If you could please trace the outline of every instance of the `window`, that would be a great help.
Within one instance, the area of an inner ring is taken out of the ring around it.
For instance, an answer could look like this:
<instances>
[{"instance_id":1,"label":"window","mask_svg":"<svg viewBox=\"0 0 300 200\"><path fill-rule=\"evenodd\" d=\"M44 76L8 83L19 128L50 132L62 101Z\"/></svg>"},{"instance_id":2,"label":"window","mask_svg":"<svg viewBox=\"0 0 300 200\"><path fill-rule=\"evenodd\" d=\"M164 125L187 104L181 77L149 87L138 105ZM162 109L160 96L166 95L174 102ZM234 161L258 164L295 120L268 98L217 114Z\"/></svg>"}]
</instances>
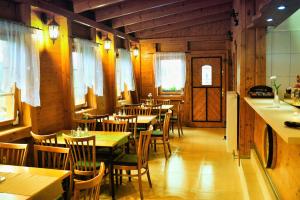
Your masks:
<instances>
[{"instance_id":1,"label":"window","mask_svg":"<svg viewBox=\"0 0 300 200\"><path fill-rule=\"evenodd\" d=\"M162 53L164 52L160 52L155 54L154 55L154 61L155 83L155 87L158 88L159 94L181 94L185 86L186 74L186 66L185 59L186 61L185 54L183 53L174 52L170 52Z\"/></svg>"},{"instance_id":2,"label":"window","mask_svg":"<svg viewBox=\"0 0 300 200\"><path fill-rule=\"evenodd\" d=\"M161 83L161 88L160 88L162 92L180 92L182 91L182 87L179 83L178 85L178 78L182 76L180 68L181 62L179 59L174 59L176 60L161 60L161 71L164 77L162 78Z\"/></svg>"},{"instance_id":3,"label":"window","mask_svg":"<svg viewBox=\"0 0 300 200\"><path fill-rule=\"evenodd\" d=\"M79 63L79 57L80 59L79 53L76 52L72 52L73 70L73 74L74 92L74 96L75 106L78 107L82 107L87 106L87 103L85 95L84 96L80 95L80 79L82 79L82 76L80 72Z\"/></svg>"},{"instance_id":4,"label":"window","mask_svg":"<svg viewBox=\"0 0 300 200\"><path fill-rule=\"evenodd\" d=\"M15 107L14 96L14 90L12 87L11 91L3 91L0 87L0 123L12 121L14 118L14 111ZM3 67L4 69L4 60L5 44L6 42L2 40L0 40L0 76L1 78L4 72Z\"/></svg>"},{"instance_id":5,"label":"window","mask_svg":"<svg viewBox=\"0 0 300 200\"><path fill-rule=\"evenodd\" d=\"M208 65L203 65L202 68L201 77L202 75L202 85L206 86L207 85L212 85L212 66Z\"/></svg>"}]
</instances>

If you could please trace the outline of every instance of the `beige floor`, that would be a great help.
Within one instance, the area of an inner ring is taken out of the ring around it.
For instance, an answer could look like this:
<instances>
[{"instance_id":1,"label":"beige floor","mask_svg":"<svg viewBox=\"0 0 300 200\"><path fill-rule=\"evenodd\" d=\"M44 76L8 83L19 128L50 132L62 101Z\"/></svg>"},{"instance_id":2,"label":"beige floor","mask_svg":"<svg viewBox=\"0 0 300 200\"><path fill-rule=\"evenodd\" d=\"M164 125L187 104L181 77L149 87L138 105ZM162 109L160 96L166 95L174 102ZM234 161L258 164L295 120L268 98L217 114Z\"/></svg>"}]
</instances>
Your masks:
<instances>
[{"instance_id":1,"label":"beige floor","mask_svg":"<svg viewBox=\"0 0 300 200\"><path fill-rule=\"evenodd\" d=\"M145 175L143 178L144 199L182 199L227 200L242 200L243 198L237 166L231 154L227 153L225 143L223 136L226 129L206 129L184 128L184 137L178 138L176 133L171 143L173 152L169 160L166 162L164 157L162 148L158 148L156 153L152 151L149 164L153 188L150 189ZM116 195L117 199L139 199L139 193L137 180L133 178L132 182L128 182L127 178L123 178L123 184L116 189ZM106 184L101 188L101 199L110 199L108 192L108 185ZM106 183L109 183L107 177Z\"/></svg>"}]
</instances>

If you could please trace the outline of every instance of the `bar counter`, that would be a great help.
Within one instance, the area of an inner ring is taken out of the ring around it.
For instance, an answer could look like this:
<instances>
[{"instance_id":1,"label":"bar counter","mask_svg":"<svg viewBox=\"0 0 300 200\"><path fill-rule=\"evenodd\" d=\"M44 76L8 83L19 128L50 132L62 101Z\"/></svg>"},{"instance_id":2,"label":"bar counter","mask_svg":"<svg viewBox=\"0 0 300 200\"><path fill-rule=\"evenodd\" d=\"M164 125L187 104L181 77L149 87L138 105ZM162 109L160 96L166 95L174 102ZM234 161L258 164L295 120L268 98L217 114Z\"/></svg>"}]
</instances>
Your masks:
<instances>
[{"instance_id":1,"label":"bar counter","mask_svg":"<svg viewBox=\"0 0 300 200\"><path fill-rule=\"evenodd\" d=\"M278 108L274 107L273 104L273 99L255 99L247 97L245 97L245 101L247 102L249 106L253 108L256 113L262 118L263 118L265 122L271 126L275 131L286 143L291 144L300 144L300 129L291 128L286 126L285 126L284 122L287 121L293 121L300 122L300 109L297 108L282 101L280 103L280 107Z\"/></svg>"}]
</instances>

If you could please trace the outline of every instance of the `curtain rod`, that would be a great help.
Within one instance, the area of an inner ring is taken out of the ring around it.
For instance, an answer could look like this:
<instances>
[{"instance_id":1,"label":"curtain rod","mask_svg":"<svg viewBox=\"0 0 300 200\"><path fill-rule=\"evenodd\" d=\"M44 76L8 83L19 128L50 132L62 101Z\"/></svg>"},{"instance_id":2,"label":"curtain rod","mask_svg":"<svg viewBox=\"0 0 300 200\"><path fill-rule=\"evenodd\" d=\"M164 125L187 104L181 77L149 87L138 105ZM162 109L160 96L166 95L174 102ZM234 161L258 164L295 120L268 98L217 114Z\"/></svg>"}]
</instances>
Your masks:
<instances>
[{"instance_id":1,"label":"curtain rod","mask_svg":"<svg viewBox=\"0 0 300 200\"><path fill-rule=\"evenodd\" d=\"M4 19L0 19L0 21L6 21L6 22L18 25L29 28L44 31L42 29L35 27L26 25L25 23L11 20Z\"/></svg>"}]
</instances>

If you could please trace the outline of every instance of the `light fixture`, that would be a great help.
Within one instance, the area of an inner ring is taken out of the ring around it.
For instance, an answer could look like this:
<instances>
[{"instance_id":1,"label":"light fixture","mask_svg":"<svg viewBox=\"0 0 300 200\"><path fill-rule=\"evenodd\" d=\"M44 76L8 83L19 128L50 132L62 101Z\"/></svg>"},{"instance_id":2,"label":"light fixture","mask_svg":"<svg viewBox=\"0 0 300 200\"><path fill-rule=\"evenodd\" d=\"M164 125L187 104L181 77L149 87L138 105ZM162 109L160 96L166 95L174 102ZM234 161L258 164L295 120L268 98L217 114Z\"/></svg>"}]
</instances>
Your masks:
<instances>
[{"instance_id":1,"label":"light fixture","mask_svg":"<svg viewBox=\"0 0 300 200\"><path fill-rule=\"evenodd\" d=\"M266 19L267 22L272 22L274 20L271 18Z\"/></svg>"},{"instance_id":2,"label":"light fixture","mask_svg":"<svg viewBox=\"0 0 300 200\"><path fill-rule=\"evenodd\" d=\"M230 14L230 15L233 19L234 21L234 25L237 26L239 25L239 21L238 17L239 13L234 10L236 9L233 8Z\"/></svg>"},{"instance_id":3,"label":"light fixture","mask_svg":"<svg viewBox=\"0 0 300 200\"><path fill-rule=\"evenodd\" d=\"M59 35L59 24L56 22L54 16L52 20L49 24L48 27L49 32L49 36L50 38L53 42L53 44L58 37Z\"/></svg>"},{"instance_id":4,"label":"light fixture","mask_svg":"<svg viewBox=\"0 0 300 200\"><path fill-rule=\"evenodd\" d=\"M283 5L280 5L276 8L279 10L285 10L287 8Z\"/></svg>"},{"instance_id":5,"label":"light fixture","mask_svg":"<svg viewBox=\"0 0 300 200\"><path fill-rule=\"evenodd\" d=\"M104 41L104 49L108 52L110 50L111 46L111 42L113 42L109 39L108 35Z\"/></svg>"},{"instance_id":6,"label":"light fixture","mask_svg":"<svg viewBox=\"0 0 300 200\"><path fill-rule=\"evenodd\" d=\"M139 50L136 45L133 50L133 54L136 58L139 54Z\"/></svg>"}]
</instances>

